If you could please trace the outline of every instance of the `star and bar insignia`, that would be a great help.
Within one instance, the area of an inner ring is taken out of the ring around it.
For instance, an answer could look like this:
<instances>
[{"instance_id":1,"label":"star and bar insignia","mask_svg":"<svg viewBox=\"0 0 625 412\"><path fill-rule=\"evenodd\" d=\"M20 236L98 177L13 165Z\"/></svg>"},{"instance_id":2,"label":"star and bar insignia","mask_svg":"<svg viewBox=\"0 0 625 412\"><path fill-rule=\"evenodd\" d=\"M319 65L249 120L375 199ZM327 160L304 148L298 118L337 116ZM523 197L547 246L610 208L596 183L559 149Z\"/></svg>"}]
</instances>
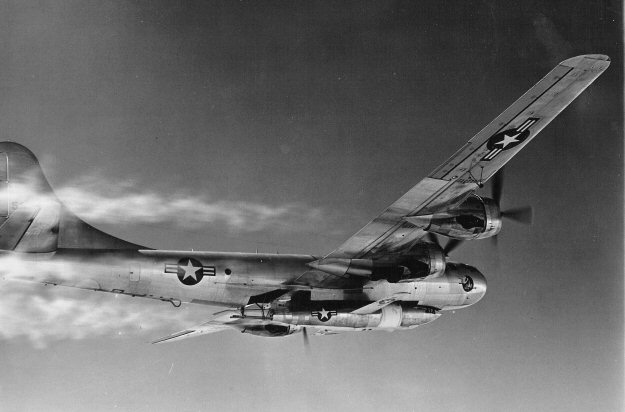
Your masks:
<instances>
[{"instance_id":1,"label":"star and bar insignia","mask_svg":"<svg viewBox=\"0 0 625 412\"><path fill-rule=\"evenodd\" d=\"M490 161L503 151L510 149L520 144L530 136L530 127L540 119L537 118L527 118L519 127L507 130L494 135L487 141L487 147L489 150L481 160L484 161Z\"/></svg>"},{"instance_id":2,"label":"star and bar insignia","mask_svg":"<svg viewBox=\"0 0 625 412\"><path fill-rule=\"evenodd\" d=\"M333 310L327 311L329 310L325 310L325 308L323 308L319 311L312 311L310 315L315 316L317 317L319 321L324 322L328 321L333 317L331 316L337 315L337 311Z\"/></svg>"},{"instance_id":3,"label":"star and bar insignia","mask_svg":"<svg viewBox=\"0 0 625 412\"><path fill-rule=\"evenodd\" d=\"M200 282L204 276L215 276L216 271L214 266L205 266L198 260L191 258L181 258L177 264L165 264L164 273L176 273L181 283L192 286Z\"/></svg>"}]
</instances>

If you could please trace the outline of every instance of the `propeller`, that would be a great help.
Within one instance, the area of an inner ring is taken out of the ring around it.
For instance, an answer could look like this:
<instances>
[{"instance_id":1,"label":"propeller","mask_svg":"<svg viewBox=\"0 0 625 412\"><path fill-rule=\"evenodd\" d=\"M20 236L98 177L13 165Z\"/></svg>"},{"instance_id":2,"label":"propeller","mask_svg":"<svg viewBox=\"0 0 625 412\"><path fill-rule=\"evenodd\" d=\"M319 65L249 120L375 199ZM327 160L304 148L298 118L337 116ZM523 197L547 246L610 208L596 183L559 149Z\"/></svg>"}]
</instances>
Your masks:
<instances>
[{"instance_id":1,"label":"propeller","mask_svg":"<svg viewBox=\"0 0 625 412\"><path fill-rule=\"evenodd\" d=\"M451 238L446 244L444 248L443 249L443 253L447 256L460 245L463 241L464 240Z\"/></svg>"},{"instance_id":2,"label":"propeller","mask_svg":"<svg viewBox=\"0 0 625 412\"><path fill-rule=\"evenodd\" d=\"M461 244L464 240L450 238L444 247L442 247L437 236L433 232L428 232L427 237L431 242L435 244L441 248L445 256L447 256Z\"/></svg>"},{"instance_id":3,"label":"propeller","mask_svg":"<svg viewBox=\"0 0 625 412\"><path fill-rule=\"evenodd\" d=\"M529 205L527 206L510 209L500 212L502 217L515 221L522 224L531 225L533 221L533 208Z\"/></svg>"},{"instance_id":4,"label":"propeller","mask_svg":"<svg viewBox=\"0 0 625 412\"><path fill-rule=\"evenodd\" d=\"M504 170L502 167L493 177L493 181L491 189L492 191L492 199L499 205L502 195L503 184L504 178Z\"/></svg>"},{"instance_id":5,"label":"propeller","mask_svg":"<svg viewBox=\"0 0 625 412\"><path fill-rule=\"evenodd\" d=\"M302 330L304 346L307 354L310 355L311 351L310 344L308 336L307 328L304 326Z\"/></svg>"},{"instance_id":6,"label":"propeller","mask_svg":"<svg viewBox=\"0 0 625 412\"><path fill-rule=\"evenodd\" d=\"M500 206L503 192L504 178L504 169L502 168L494 175L491 188L492 192L492 198L500 209L500 217L511 220L522 224L531 225L533 221L533 209L531 205L502 210ZM497 243L497 236L492 236L492 242L496 245Z\"/></svg>"}]
</instances>

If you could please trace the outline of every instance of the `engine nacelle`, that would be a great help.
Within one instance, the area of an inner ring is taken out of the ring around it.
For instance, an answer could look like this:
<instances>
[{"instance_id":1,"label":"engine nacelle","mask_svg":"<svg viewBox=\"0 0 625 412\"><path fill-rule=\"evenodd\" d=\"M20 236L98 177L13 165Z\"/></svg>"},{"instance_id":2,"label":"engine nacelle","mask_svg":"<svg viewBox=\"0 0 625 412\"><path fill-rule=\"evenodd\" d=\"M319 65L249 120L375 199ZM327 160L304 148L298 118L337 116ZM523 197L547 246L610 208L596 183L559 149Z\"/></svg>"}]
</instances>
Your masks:
<instances>
[{"instance_id":1,"label":"engine nacelle","mask_svg":"<svg viewBox=\"0 0 625 412\"><path fill-rule=\"evenodd\" d=\"M415 225L431 232L455 239L479 239L491 237L497 235L502 227L501 214L498 206L492 199L482 198L476 195L470 195L462 204L455 208L444 213L409 217L405 219Z\"/></svg>"},{"instance_id":2,"label":"engine nacelle","mask_svg":"<svg viewBox=\"0 0 625 412\"><path fill-rule=\"evenodd\" d=\"M312 268L343 277L350 276L358 276L376 280L387 279L391 284L399 281L441 276L445 272L446 262L445 255L440 246L429 243L421 243L411 250L409 254L398 256L393 255L383 259L356 259L334 258L321 259L307 264Z\"/></svg>"},{"instance_id":3,"label":"engine nacelle","mask_svg":"<svg viewBox=\"0 0 625 412\"><path fill-rule=\"evenodd\" d=\"M439 245L428 243L420 243L410 250L409 254L398 256L392 256L387 264L382 260L374 261L374 272L372 273L371 280L378 280L385 279L390 283L396 283L402 281L411 281L428 277L437 277L441 276L445 273L446 265L446 257Z\"/></svg>"}]
</instances>

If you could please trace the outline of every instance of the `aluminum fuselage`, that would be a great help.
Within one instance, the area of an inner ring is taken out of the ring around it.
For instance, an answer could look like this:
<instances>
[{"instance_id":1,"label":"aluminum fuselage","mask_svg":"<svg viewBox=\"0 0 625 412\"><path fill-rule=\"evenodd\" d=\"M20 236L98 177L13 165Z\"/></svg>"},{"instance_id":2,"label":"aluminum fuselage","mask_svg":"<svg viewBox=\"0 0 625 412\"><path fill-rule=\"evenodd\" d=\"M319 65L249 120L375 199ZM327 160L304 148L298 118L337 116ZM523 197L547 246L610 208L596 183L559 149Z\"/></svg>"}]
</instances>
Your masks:
<instances>
[{"instance_id":1,"label":"aluminum fuselage","mask_svg":"<svg viewBox=\"0 0 625 412\"><path fill-rule=\"evenodd\" d=\"M5 253L1 259L12 259L11 265L4 266L14 268L10 274L3 273L14 278L48 284L123 294L172 302L238 307L248 304L250 298L279 289L294 290L311 290L311 300L344 300L368 302L395 296L408 303L434 307L441 310L462 308L475 303L483 297L486 291L486 281L480 273L470 266L462 265L454 272L446 273L442 276L410 282L390 283L384 280L366 282L356 291L337 288L312 288L297 280L312 270L307 264L319 258L311 255L299 255L146 250L132 251L113 251L70 249L60 249L53 253L37 254ZM214 269L214 275L204 275L198 283L193 285L184 285L176 273L167 273L166 265L175 265L179 260L191 258ZM458 279L461 270L472 276L475 286L471 291L465 291Z\"/></svg>"}]
</instances>

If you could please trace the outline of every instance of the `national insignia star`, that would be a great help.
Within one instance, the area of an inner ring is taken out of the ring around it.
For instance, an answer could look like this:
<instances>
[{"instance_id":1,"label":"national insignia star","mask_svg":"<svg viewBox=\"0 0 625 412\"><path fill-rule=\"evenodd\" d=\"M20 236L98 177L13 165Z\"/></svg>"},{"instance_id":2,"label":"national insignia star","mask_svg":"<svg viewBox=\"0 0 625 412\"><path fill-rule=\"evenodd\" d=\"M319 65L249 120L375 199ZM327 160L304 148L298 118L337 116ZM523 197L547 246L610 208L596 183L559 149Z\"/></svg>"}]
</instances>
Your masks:
<instances>
[{"instance_id":1,"label":"national insignia star","mask_svg":"<svg viewBox=\"0 0 625 412\"><path fill-rule=\"evenodd\" d=\"M319 313L321 315L320 320L329 319L329 318L328 314L330 313L323 308L322 309Z\"/></svg>"},{"instance_id":2,"label":"national insignia star","mask_svg":"<svg viewBox=\"0 0 625 412\"><path fill-rule=\"evenodd\" d=\"M201 268L192 265L191 260L189 260L186 266L178 266L185 271L184 275L183 280L185 280L189 277L190 277L197 281L196 272Z\"/></svg>"},{"instance_id":3,"label":"national insignia star","mask_svg":"<svg viewBox=\"0 0 625 412\"><path fill-rule=\"evenodd\" d=\"M504 149L510 144L519 142L520 141L515 138L521 134L522 133L515 133L517 134L511 136L507 135L504 135L503 139L495 144L497 144L497 145L501 144L502 145L502 149Z\"/></svg>"}]
</instances>

